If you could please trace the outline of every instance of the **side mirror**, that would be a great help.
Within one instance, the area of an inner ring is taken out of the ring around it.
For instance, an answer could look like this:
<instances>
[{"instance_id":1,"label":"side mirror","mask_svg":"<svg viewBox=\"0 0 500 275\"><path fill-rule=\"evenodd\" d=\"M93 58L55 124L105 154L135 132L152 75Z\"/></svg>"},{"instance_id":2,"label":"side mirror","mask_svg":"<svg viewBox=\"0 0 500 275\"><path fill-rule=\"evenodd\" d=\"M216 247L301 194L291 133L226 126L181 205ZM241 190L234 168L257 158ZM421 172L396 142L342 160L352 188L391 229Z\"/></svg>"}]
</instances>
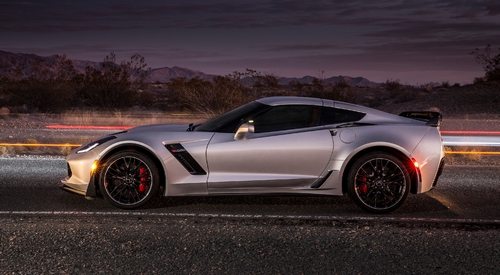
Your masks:
<instances>
[{"instance_id":1,"label":"side mirror","mask_svg":"<svg viewBox=\"0 0 500 275\"><path fill-rule=\"evenodd\" d=\"M249 123L243 123L238 129L235 134L234 137L235 140L238 140L247 139L249 133L254 133L254 125Z\"/></svg>"}]
</instances>

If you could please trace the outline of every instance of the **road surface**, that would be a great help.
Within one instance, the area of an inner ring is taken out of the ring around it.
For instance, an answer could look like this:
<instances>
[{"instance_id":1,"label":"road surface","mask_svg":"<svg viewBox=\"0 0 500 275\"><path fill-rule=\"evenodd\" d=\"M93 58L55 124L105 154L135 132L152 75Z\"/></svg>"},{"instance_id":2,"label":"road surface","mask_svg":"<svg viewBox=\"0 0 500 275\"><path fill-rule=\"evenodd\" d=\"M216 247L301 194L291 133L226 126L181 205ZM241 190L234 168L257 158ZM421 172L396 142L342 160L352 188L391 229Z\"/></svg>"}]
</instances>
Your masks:
<instances>
[{"instance_id":1,"label":"road surface","mask_svg":"<svg viewBox=\"0 0 500 275\"><path fill-rule=\"evenodd\" d=\"M57 158L30 157L26 158L0 158L0 273L18 272L23 273L144 273L157 272L219 274L249 273L253 274L278 273L296 274L305 273L456 273L499 274L500 268L500 167L447 166L437 187L429 193L409 197L401 209L390 215L374 216L359 210L347 197L261 196L174 198L164 199L156 206L138 211L123 211L112 207L102 199L86 200L80 196L65 192L58 188L59 180L67 174L64 160Z\"/></svg>"}]
</instances>

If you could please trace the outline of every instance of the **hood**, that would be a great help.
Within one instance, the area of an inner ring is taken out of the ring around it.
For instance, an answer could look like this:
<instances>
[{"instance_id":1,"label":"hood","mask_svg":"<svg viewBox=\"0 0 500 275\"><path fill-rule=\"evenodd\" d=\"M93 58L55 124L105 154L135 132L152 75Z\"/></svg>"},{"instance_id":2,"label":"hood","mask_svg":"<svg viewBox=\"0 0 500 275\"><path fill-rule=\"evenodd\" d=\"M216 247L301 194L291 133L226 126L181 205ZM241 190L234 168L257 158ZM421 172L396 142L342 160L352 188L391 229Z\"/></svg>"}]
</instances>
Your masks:
<instances>
[{"instance_id":1,"label":"hood","mask_svg":"<svg viewBox=\"0 0 500 275\"><path fill-rule=\"evenodd\" d=\"M184 132L188 129L189 125L183 124L153 124L151 125L147 125L135 127L128 130L127 132L132 133L137 132L139 131L143 133L146 132Z\"/></svg>"}]
</instances>

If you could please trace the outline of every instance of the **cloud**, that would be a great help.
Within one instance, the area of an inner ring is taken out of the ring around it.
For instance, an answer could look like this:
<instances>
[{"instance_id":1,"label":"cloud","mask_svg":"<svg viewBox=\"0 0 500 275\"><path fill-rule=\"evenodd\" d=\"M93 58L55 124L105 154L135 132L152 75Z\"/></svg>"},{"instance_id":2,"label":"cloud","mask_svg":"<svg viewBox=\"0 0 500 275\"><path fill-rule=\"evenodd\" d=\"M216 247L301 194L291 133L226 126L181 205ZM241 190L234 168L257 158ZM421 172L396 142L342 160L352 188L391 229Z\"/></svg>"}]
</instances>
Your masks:
<instances>
[{"instance_id":1,"label":"cloud","mask_svg":"<svg viewBox=\"0 0 500 275\"><path fill-rule=\"evenodd\" d=\"M231 68L235 69L256 66L278 70L318 70L322 69L339 70L383 70L396 72L400 70L477 70L469 51L489 44L500 45L500 3L496 0L407 0L395 1L389 0L371 1L353 0L349 1L259 0L250 1L236 0L216 0L150 1L120 0L102 1L98 0L76 1L51 0L43 1L16 1L0 0L0 37L9 37L0 43L0 47L21 51L52 54L61 52L76 56L98 58L112 51L125 55L131 52L137 52L152 57L152 63L160 65L196 65L214 68ZM52 39L45 41L43 35Z\"/></svg>"},{"instance_id":2,"label":"cloud","mask_svg":"<svg viewBox=\"0 0 500 275\"><path fill-rule=\"evenodd\" d=\"M264 50L272 52L293 51L310 51L325 50L329 50L334 49L339 47L340 46L336 44L326 43L322 43L318 44L287 44L279 45L268 47Z\"/></svg>"},{"instance_id":3,"label":"cloud","mask_svg":"<svg viewBox=\"0 0 500 275\"><path fill-rule=\"evenodd\" d=\"M75 31L162 28L245 28L308 25L373 25L396 24L400 22L429 18L443 18L442 21L460 17L481 21L499 14L499 5L492 1L475 1L474 5L454 3L455 1L368 1L306 1L300 0L276 1L268 0L246 1L168 1L105 1L89 0L85 2L54 0L39 2L26 2L6 1L0 2L0 31Z\"/></svg>"}]
</instances>

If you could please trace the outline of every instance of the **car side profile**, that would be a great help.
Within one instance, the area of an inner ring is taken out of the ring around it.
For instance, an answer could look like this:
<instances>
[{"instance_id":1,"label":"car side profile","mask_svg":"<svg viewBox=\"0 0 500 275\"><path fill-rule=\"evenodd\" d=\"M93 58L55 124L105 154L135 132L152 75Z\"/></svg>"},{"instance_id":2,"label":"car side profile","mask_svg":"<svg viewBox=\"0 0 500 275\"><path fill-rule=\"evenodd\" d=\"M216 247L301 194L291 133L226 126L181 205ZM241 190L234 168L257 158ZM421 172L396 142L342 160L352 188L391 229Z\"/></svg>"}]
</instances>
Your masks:
<instances>
[{"instance_id":1,"label":"car side profile","mask_svg":"<svg viewBox=\"0 0 500 275\"><path fill-rule=\"evenodd\" d=\"M246 195L275 194L348 195L362 209L375 213L384 213L396 210L403 203L410 192L415 194L429 191L435 186L444 164L444 153L439 128L441 117L437 112L406 112L398 116L358 105L324 99L299 97L268 97L251 102L199 125L156 125L142 126L104 137L74 150L67 158L68 175L62 182L64 189L90 197L102 196L112 204L122 209L137 209L158 196Z\"/></svg>"}]
</instances>

